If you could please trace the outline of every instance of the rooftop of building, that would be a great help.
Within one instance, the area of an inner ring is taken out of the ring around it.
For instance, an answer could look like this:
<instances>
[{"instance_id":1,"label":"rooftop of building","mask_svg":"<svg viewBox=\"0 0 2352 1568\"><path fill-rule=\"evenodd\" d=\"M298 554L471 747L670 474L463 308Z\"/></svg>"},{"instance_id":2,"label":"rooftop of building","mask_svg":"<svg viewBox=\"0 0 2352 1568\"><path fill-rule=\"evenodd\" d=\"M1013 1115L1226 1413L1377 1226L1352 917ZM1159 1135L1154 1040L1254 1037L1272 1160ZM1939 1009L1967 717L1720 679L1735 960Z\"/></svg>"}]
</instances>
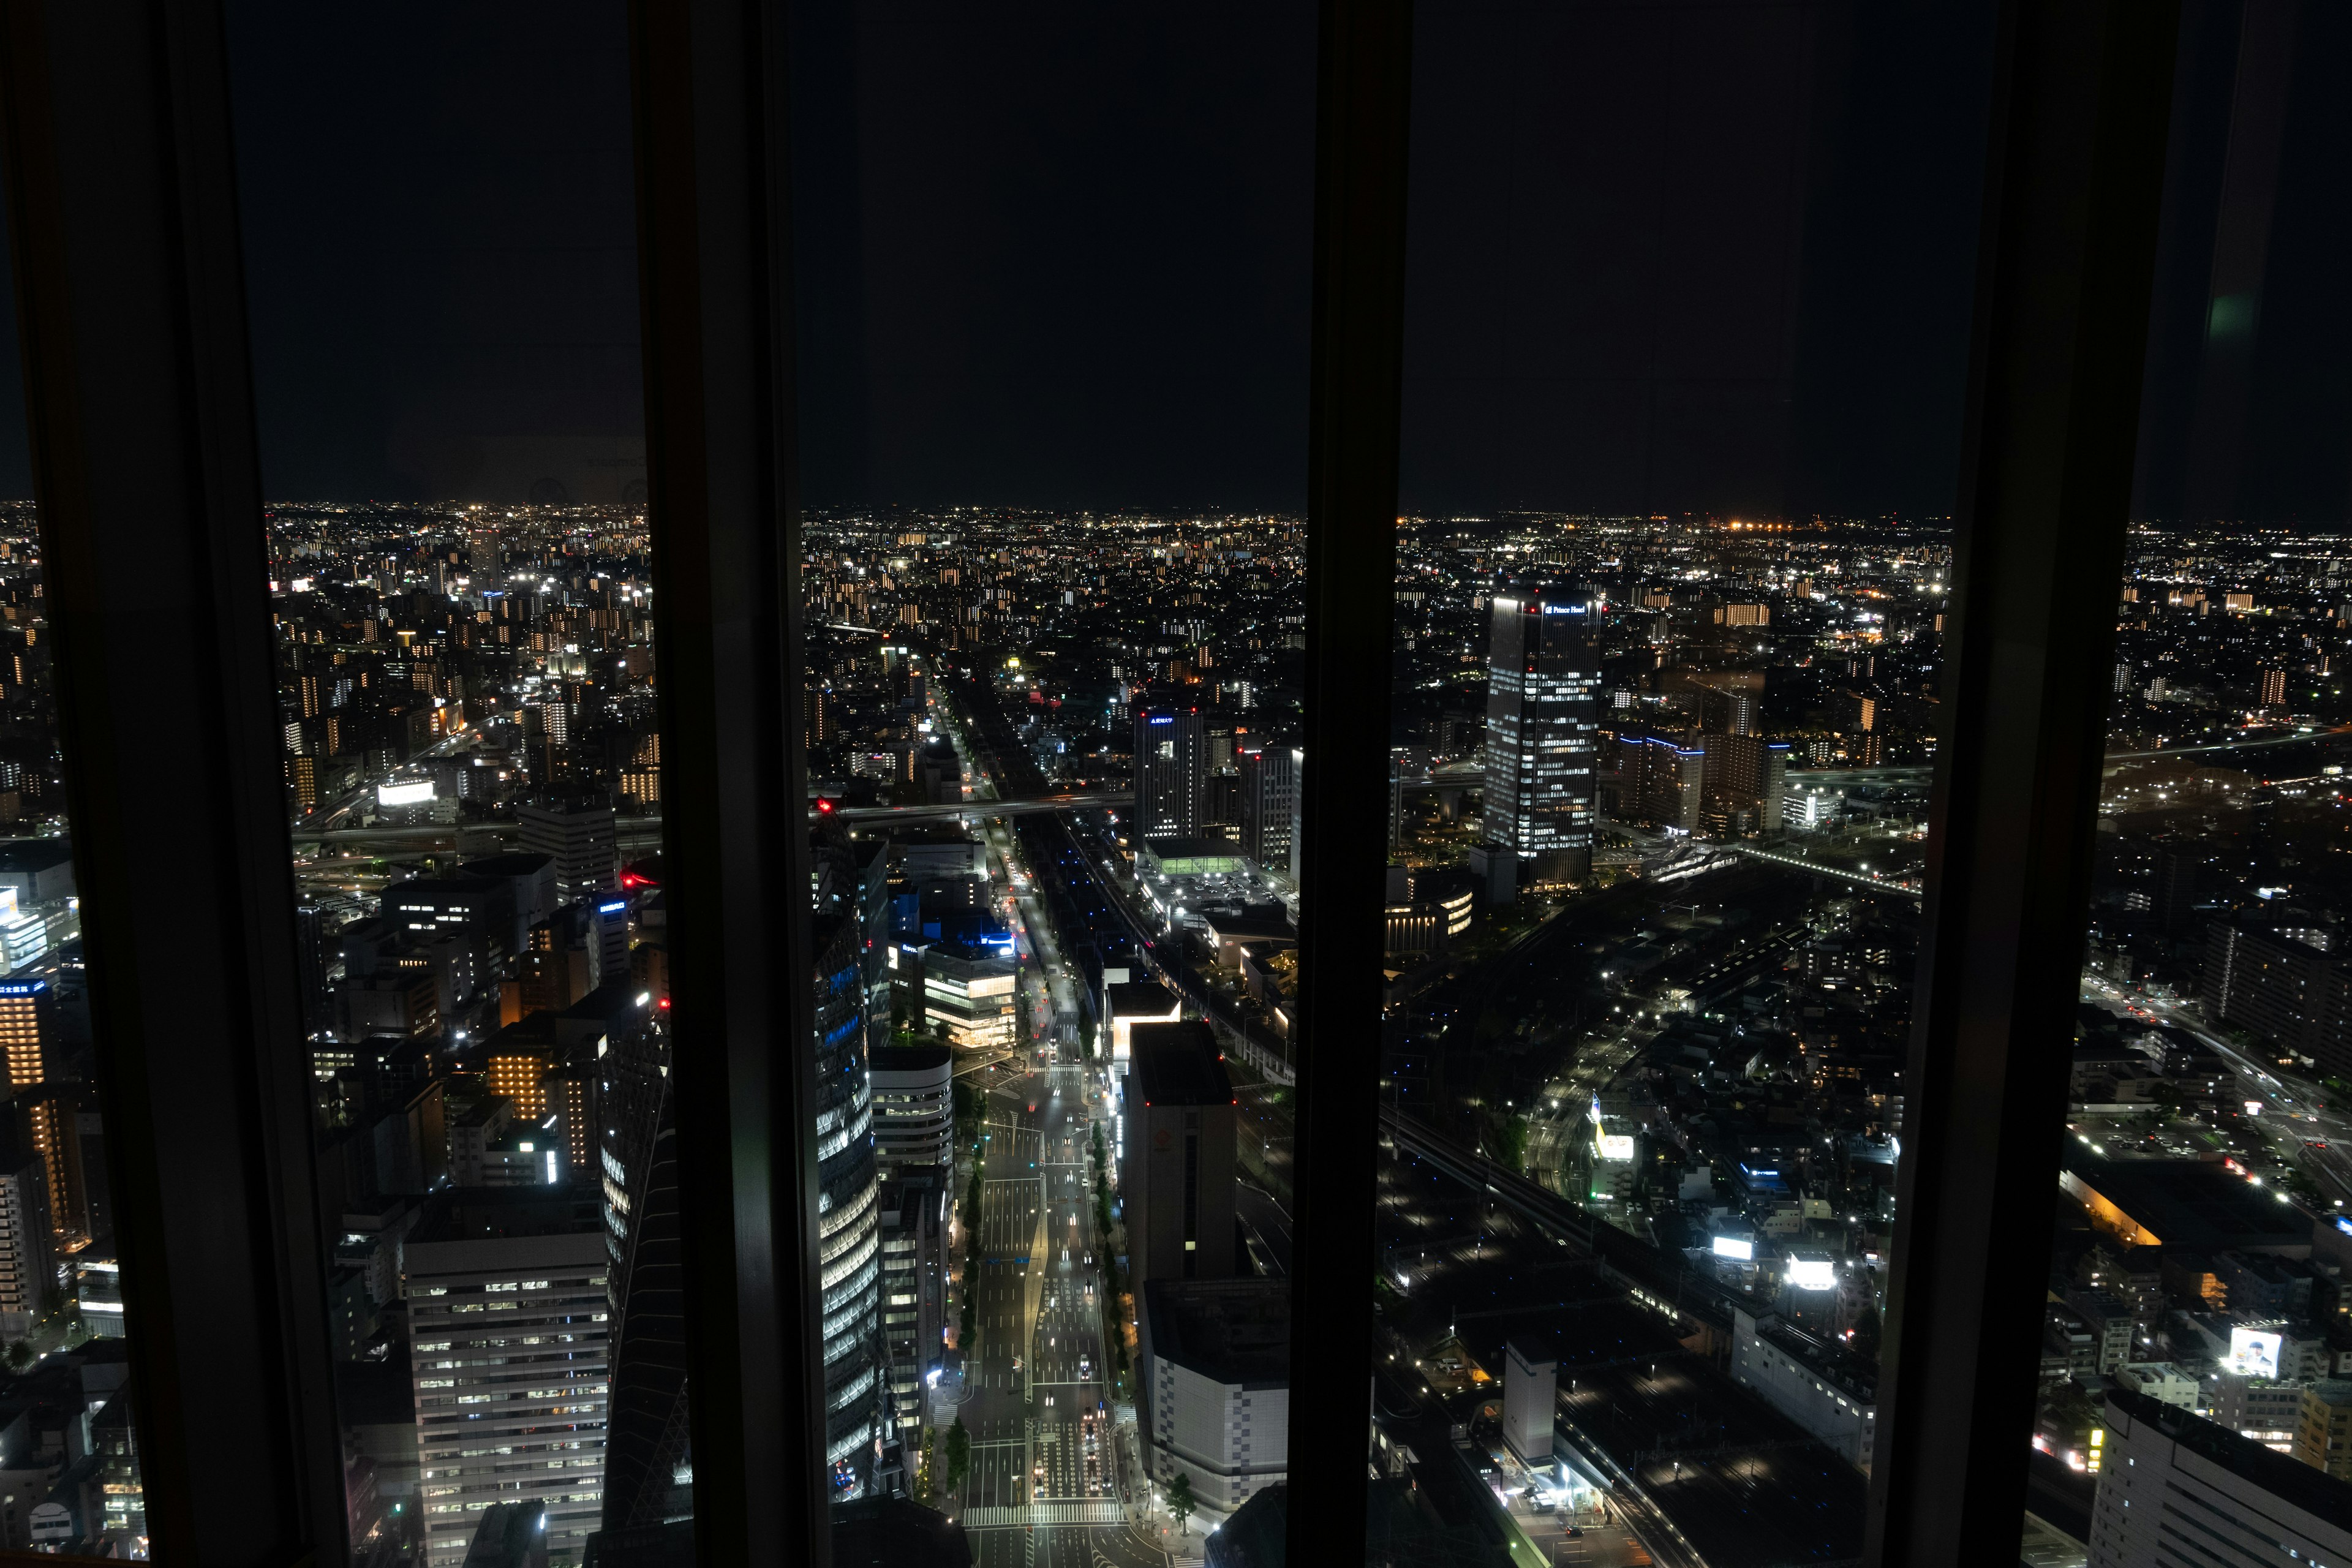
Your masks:
<instances>
[{"instance_id":1,"label":"rooftop of building","mask_svg":"<svg viewBox=\"0 0 2352 1568\"><path fill-rule=\"evenodd\" d=\"M2116 1160L2099 1157L2079 1142L2067 1143L2064 1159L2066 1172L2101 1195L2165 1247L2206 1250L2277 1251L2307 1256L2311 1237L2311 1220L2293 1205L2279 1203L2271 1189L2255 1187L2220 1164L2193 1160Z\"/></svg>"},{"instance_id":2,"label":"rooftop of building","mask_svg":"<svg viewBox=\"0 0 2352 1568\"><path fill-rule=\"evenodd\" d=\"M0 872L35 872L50 869L71 859L71 843L68 838L58 837L0 840Z\"/></svg>"},{"instance_id":3,"label":"rooftop of building","mask_svg":"<svg viewBox=\"0 0 2352 1568\"><path fill-rule=\"evenodd\" d=\"M2352 1528L2352 1485L2199 1415L2130 1391L2110 1386L2105 1395L2110 1412L2120 1411L2136 1426L2152 1429L2257 1488L2314 1517L2343 1528Z\"/></svg>"},{"instance_id":4,"label":"rooftop of building","mask_svg":"<svg viewBox=\"0 0 2352 1568\"><path fill-rule=\"evenodd\" d=\"M430 1195L405 1244L410 1248L444 1242L602 1233L601 1202L593 1190L535 1185L500 1188L446 1188Z\"/></svg>"},{"instance_id":5,"label":"rooftop of building","mask_svg":"<svg viewBox=\"0 0 2352 1568\"><path fill-rule=\"evenodd\" d=\"M543 852L513 851L468 858L458 868L460 876L486 878L510 878L535 875L552 867L552 857Z\"/></svg>"},{"instance_id":6,"label":"rooftop of building","mask_svg":"<svg viewBox=\"0 0 2352 1568\"><path fill-rule=\"evenodd\" d=\"M1807 1369L1865 1405L1874 1403L1874 1378L1868 1364L1776 1314L1769 1313L1752 1318L1758 1338L1801 1363Z\"/></svg>"},{"instance_id":7,"label":"rooftop of building","mask_svg":"<svg viewBox=\"0 0 2352 1568\"><path fill-rule=\"evenodd\" d=\"M838 1568L965 1568L973 1561L962 1527L941 1513L902 1498L869 1498L837 1505L829 1510L831 1558Z\"/></svg>"},{"instance_id":8,"label":"rooftop of building","mask_svg":"<svg viewBox=\"0 0 2352 1568\"><path fill-rule=\"evenodd\" d=\"M868 1047L868 1065L873 1073L933 1073L950 1065L953 1057L950 1048L942 1045L908 1045Z\"/></svg>"},{"instance_id":9,"label":"rooftop of building","mask_svg":"<svg viewBox=\"0 0 2352 1568\"><path fill-rule=\"evenodd\" d=\"M1257 1279L1210 1280L1147 1279L1142 1292L1151 1352L1220 1384L1279 1387L1286 1384L1289 1356L1289 1293L1286 1280Z\"/></svg>"},{"instance_id":10,"label":"rooftop of building","mask_svg":"<svg viewBox=\"0 0 2352 1568\"><path fill-rule=\"evenodd\" d=\"M1179 1009L1178 998L1156 980L1111 984L1104 988L1107 1012L1112 1016L1162 1018Z\"/></svg>"},{"instance_id":11,"label":"rooftop of building","mask_svg":"<svg viewBox=\"0 0 2352 1568\"><path fill-rule=\"evenodd\" d=\"M1190 1106L1231 1105L1234 1099L1229 1077L1208 1025L1201 1022L1136 1023L1130 1035L1131 1068L1136 1097L1148 1106Z\"/></svg>"}]
</instances>

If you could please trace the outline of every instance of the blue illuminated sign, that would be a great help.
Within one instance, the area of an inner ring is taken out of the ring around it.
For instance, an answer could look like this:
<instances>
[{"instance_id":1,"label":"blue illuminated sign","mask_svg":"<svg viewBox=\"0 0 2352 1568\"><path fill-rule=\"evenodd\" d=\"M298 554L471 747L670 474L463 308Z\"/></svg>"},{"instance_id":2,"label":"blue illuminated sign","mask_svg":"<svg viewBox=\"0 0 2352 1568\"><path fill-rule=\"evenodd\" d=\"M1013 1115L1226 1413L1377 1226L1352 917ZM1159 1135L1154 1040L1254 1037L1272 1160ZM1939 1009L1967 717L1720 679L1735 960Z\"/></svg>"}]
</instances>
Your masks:
<instances>
[{"instance_id":1,"label":"blue illuminated sign","mask_svg":"<svg viewBox=\"0 0 2352 1568\"><path fill-rule=\"evenodd\" d=\"M626 900L604 904L599 906L599 913L609 913L621 911L626 909Z\"/></svg>"},{"instance_id":2,"label":"blue illuminated sign","mask_svg":"<svg viewBox=\"0 0 2352 1568\"><path fill-rule=\"evenodd\" d=\"M1150 717L1148 721L1151 725L1172 724L1173 719L1170 716Z\"/></svg>"},{"instance_id":3,"label":"blue illuminated sign","mask_svg":"<svg viewBox=\"0 0 2352 1568\"><path fill-rule=\"evenodd\" d=\"M26 983L13 983L0 984L0 996L19 996L35 994L47 988L46 980Z\"/></svg>"}]
</instances>

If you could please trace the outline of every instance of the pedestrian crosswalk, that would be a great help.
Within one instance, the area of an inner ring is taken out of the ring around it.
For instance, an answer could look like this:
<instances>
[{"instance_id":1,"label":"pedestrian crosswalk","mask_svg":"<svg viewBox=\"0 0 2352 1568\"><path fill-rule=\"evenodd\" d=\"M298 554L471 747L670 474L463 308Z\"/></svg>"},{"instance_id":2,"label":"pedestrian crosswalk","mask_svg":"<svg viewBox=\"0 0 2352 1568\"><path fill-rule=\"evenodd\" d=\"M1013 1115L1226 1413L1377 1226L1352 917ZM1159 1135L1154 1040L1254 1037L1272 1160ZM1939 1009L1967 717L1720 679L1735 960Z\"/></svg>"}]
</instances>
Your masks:
<instances>
[{"instance_id":1,"label":"pedestrian crosswalk","mask_svg":"<svg viewBox=\"0 0 2352 1568\"><path fill-rule=\"evenodd\" d=\"M1023 1507L972 1507L962 1512L961 1522L969 1529L1029 1525L1117 1524L1126 1518L1122 1506L1115 1501L1059 1501L1046 1500Z\"/></svg>"}]
</instances>

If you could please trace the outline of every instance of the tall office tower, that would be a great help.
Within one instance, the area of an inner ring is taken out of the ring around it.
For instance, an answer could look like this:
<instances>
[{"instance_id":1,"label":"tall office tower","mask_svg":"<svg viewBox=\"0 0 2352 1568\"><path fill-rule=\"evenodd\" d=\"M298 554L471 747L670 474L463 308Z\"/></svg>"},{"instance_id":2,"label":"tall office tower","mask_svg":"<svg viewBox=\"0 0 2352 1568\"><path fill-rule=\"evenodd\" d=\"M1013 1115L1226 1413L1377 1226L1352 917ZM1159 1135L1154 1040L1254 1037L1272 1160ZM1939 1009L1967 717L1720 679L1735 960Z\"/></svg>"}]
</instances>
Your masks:
<instances>
[{"instance_id":1,"label":"tall office tower","mask_svg":"<svg viewBox=\"0 0 2352 1568\"><path fill-rule=\"evenodd\" d=\"M1121 1189L1134 1280L1230 1278L1234 1272L1234 1181L1237 1126L1233 1089L1208 1025L1199 1022L1135 1024L1129 1028L1130 1060L1124 1097L1127 1134Z\"/></svg>"},{"instance_id":2,"label":"tall office tower","mask_svg":"<svg viewBox=\"0 0 2352 1568\"><path fill-rule=\"evenodd\" d=\"M1203 724L1198 710L1138 710L1134 721L1134 774L1136 795L1136 838L1143 840L1200 837L1200 809L1205 773Z\"/></svg>"},{"instance_id":3,"label":"tall office tower","mask_svg":"<svg viewBox=\"0 0 2352 1568\"><path fill-rule=\"evenodd\" d=\"M324 912L316 899L307 896L299 900L296 906L297 974L305 1033L313 1037L326 1032L332 1026L324 933Z\"/></svg>"},{"instance_id":4,"label":"tall office tower","mask_svg":"<svg viewBox=\"0 0 2352 1568\"><path fill-rule=\"evenodd\" d=\"M2111 1386L2105 1396L2105 1436L2088 1542L2090 1568L2137 1568L2149 1563L2335 1563L2352 1561L2352 1529L2346 1528L2345 1483L2216 1423L2137 1393ZM2173 1545L2184 1541L2196 1548L2185 1553Z\"/></svg>"},{"instance_id":5,"label":"tall office tower","mask_svg":"<svg viewBox=\"0 0 2352 1568\"><path fill-rule=\"evenodd\" d=\"M602 1512L607 1406L607 1255L592 1215L583 1226L578 1205L544 1188L517 1188L502 1194L444 1194L434 1202L404 1244L422 1510L428 1568L461 1568L483 1512L496 1502L536 1503L547 1508L547 1546L579 1560Z\"/></svg>"},{"instance_id":6,"label":"tall office tower","mask_svg":"<svg viewBox=\"0 0 2352 1568\"><path fill-rule=\"evenodd\" d=\"M1289 747L1275 746L1245 750L1240 753L1240 786L1239 815L1242 853L1261 869L1289 871L1291 861L1291 834L1297 780L1294 760L1298 753Z\"/></svg>"},{"instance_id":7,"label":"tall office tower","mask_svg":"<svg viewBox=\"0 0 2352 1568\"><path fill-rule=\"evenodd\" d=\"M669 1040L658 1026L634 1028L611 1040L598 1064L612 1374L603 1525L609 1531L655 1525L691 1516L687 1329L683 1306L674 1103L668 1077Z\"/></svg>"},{"instance_id":8,"label":"tall office tower","mask_svg":"<svg viewBox=\"0 0 2352 1568\"><path fill-rule=\"evenodd\" d=\"M53 1228L48 1204L45 1162L33 1139L27 1119L21 1113L0 1118L0 1338L14 1340L26 1336L48 1310L54 1280Z\"/></svg>"},{"instance_id":9,"label":"tall office tower","mask_svg":"<svg viewBox=\"0 0 2352 1568\"><path fill-rule=\"evenodd\" d=\"M872 1132L869 1078L866 1067L862 927L852 913L843 910L817 914L816 1027L814 1043L822 1264L820 1279L824 1331L822 1352L826 1401L825 1462L832 1467L835 1497L860 1496L869 1489L882 1427L884 1382L880 1363L877 1206L879 1175Z\"/></svg>"},{"instance_id":10,"label":"tall office tower","mask_svg":"<svg viewBox=\"0 0 2352 1568\"><path fill-rule=\"evenodd\" d=\"M868 1047L876 1154L886 1174L905 1167L950 1164L952 1159L953 1110L951 1051L943 1045Z\"/></svg>"},{"instance_id":11,"label":"tall office tower","mask_svg":"<svg viewBox=\"0 0 2352 1568\"><path fill-rule=\"evenodd\" d=\"M1293 787L1290 792L1288 875L1295 884L1302 879L1303 844L1305 826L1303 802L1304 753L1302 748L1293 747L1288 752Z\"/></svg>"},{"instance_id":12,"label":"tall office tower","mask_svg":"<svg viewBox=\"0 0 2352 1568\"><path fill-rule=\"evenodd\" d=\"M0 1055L4 1055L9 1089L22 1089L58 1076L58 1026L54 994L47 981L36 979L0 982Z\"/></svg>"},{"instance_id":13,"label":"tall office tower","mask_svg":"<svg viewBox=\"0 0 2352 1568\"><path fill-rule=\"evenodd\" d=\"M629 975L629 899L616 894L593 900L588 910L588 945L591 987L622 984Z\"/></svg>"},{"instance_id":14,"label":"tall office tower","mask_svg":"<svg viewBox=\"0 0 2352 1568\"><path fill-rule=\"evenodd\" d=\"M1484 796L1486 839L1554 874L1580 879L1590 872L1597 776L1598 639L1594 605L1585 594L1497 595L1492 602Z\"/></svg>"},{"instance_id":15,"label":"tall office tower","mask_svg":"<svg viewBox=\"0 0 2352 1568\"><path fill-rule=\"evenodd\" d=\"M607 892L617 887L617 847L614 811L603 803L561 803L524 805L516 809L522 851L548 855L553 862L557 892L561 901L568 902Z\"/></svg>"},{"instance_id":16,"label":"tall office tower","mask_svg":"<svg viewBox=\"0 0 2352 1568\"><path fill-rule=\"evenodd\" d=\"M2265 668L2260 672L2260 704L2265 707L2284 706L2286 700L2287 672L2283 668Z\"/></svg>"}]
</instances>

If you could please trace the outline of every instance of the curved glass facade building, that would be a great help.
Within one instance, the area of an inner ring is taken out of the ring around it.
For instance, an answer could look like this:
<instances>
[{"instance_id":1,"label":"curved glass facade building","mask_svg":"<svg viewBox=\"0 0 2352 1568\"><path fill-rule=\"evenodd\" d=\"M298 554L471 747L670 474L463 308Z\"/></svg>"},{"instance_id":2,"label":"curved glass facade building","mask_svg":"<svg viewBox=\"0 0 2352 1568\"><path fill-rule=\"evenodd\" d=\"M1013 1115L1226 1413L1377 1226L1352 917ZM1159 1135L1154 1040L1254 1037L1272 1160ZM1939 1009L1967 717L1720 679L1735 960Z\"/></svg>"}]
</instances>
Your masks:
<instances>
[{"instance_id":1,"label":"curved glass facade building","mask_svg":"<svg viewBox=\"0 0 2352 1568\"><path fill-rule=\"evenodd\" d=\"M817 973L814 1056L818 1152L826 1451L837 1498L862 1496L870 1487L883 1428L878 1268L878 1172L871 1128L872 1111L865 1035L862 929L848 909L829 907L821 871L814 944Z\"/></svg>"}]
</instances>

